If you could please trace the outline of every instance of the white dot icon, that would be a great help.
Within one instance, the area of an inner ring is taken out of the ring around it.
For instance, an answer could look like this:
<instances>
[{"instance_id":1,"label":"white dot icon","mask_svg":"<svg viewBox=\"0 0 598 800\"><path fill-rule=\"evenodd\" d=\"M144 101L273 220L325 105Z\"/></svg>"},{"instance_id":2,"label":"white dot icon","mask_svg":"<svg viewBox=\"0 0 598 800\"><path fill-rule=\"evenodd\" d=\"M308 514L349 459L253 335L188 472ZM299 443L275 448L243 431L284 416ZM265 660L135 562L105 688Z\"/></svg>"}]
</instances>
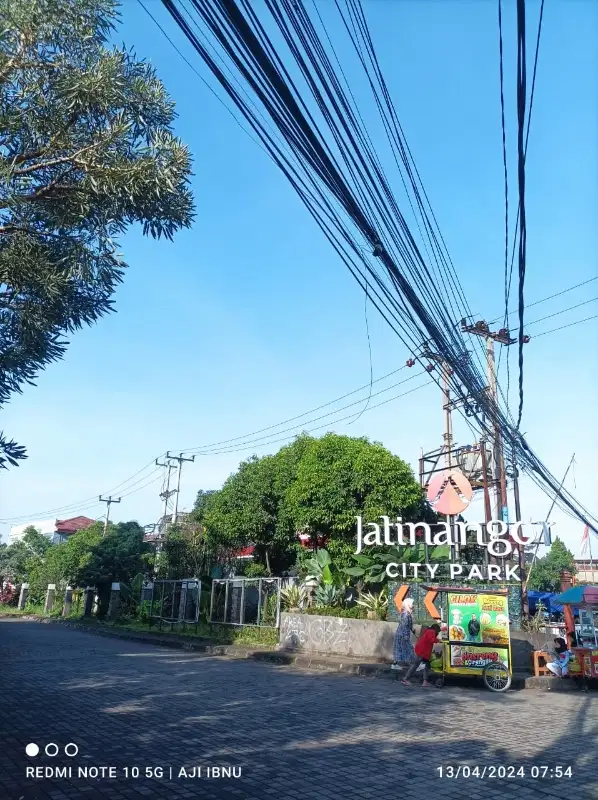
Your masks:
<instances>
[{"instance_id":1,"label":"white dot icon","mask_svg":"<svg viewBox=\"0 0 598 800\"><path fill-rule=\"evenodd\" d=\"M25 751L27 756L34 757L38 755L39 753L39 746L34 743L30 743L26 745Z\"/></svg>"}]
</instances>

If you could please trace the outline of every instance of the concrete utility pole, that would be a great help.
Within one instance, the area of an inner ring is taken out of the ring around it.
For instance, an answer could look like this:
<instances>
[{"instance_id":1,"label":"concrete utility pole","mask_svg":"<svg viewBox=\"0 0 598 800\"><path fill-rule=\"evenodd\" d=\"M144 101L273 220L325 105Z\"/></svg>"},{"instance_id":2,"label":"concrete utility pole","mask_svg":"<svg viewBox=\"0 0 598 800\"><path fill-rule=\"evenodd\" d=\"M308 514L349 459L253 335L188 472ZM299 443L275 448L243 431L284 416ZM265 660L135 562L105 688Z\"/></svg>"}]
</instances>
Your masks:
<instances>
[{"instance_id":1,"label":"concrete utility pole","mask_svg":"<svg viewBox=\"0 0 598 800\"><path fill-rule=\"evenodd\" d=\"M166 521L168 502L171 495L175 494L175 490L170 490L170 478L172 470L177 469L176 465L165 462L160 462L157 458L155 462L157 466L161 466L167 468L166 489L160 494L160 498L164 500L164 511L163 516L164 522Z\"/></svg>"},{"instance_id":2,"label":"concrete utility pole","mask_svg":"<svg viewBox=\"0 0 598 800\"><path fill-rule=\"evenodd\" d=\"M467 325L466 320L461 320L462 331L479 336L485 340L486 346L486 352L488 387L490 397L495 406L498 407L496 370L494 346L495 342L508 346L516 343L517 339L511 337L508 329L504 328L494 332L490 330L488 324L484 321L479 321L472 325ZM498 420L494 418L493 423L494 432L493 439L495 498L496 519L508 522L508 507L505 466L502 436ZM524 343L529 342L529 336L524 337Z\"/></svg>"},{"instance_id":3,"label":"concrete utility pole","mask_svg":"<svg viewBox=\"0 0 598 800\"><path fill-rule=\"evenodd\" d=\"M110 508L111 504L116 503L120 503L122 498L114 499L110 495L108 498L104 498L101 496L99 496L99 501L107 503L107 509L105 521L104 526L104 536L106 535L109 521Z\"/></svg>"},{"instance_id":4,"label":"concrete utility pole","mask_svg":"<svg viewBox=\"0 0 598 800\"><path fill-rule=\"evenodd\" d=\"M454 443L452 421L452 412L453 404L451 400L450 386L449 379L453 373L453 371L444 359L439 355L430 351L429 348L425 347L422 354L423 357L438 364L441 373L444 423L443 446L445 466L448 472L453 468L453 447ZM454 516L447 515L447 522L451 531L454 531L454 524L455 520ZM451 559L454 560L456 555L457 545L452 543L451 548Z\"/></svg>"},{"instance_id":5,"label":"concrete utility pole","mask_svg":"<svg viewBox=\"0 0 598 800\"><path fill-rule=\"evenodd\" d=\"M194 462L195 456L188 458L184 458L181 452L178 456L171 455L169 450L166 455L167 459L171 461L178 461L177 482L177 486L175 500L175 505L171 521L172 525L176 522L178 510L178 505L180 490L180 482L183 462Z\"/></svg>"}]
</instances>

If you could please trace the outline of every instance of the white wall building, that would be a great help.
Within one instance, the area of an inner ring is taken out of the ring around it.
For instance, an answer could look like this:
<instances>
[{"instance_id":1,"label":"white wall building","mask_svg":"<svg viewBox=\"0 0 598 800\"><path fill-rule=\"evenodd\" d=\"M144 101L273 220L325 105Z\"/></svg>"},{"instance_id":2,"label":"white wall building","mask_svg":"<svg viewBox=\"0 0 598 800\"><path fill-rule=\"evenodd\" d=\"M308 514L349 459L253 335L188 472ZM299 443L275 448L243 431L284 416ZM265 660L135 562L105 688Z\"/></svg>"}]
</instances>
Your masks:
<instances>
[{"instance_id":1,"label":"white wall building","mask_svg":"<svg viewBox=\"0 0 598 800\"><path fill-rule=\"evenodd\" d=\"M33 521L17 526L11 528L8 538L8 543L11 544L19 540L23 539L26 529L31 526L35 527L38 531L49 538L53 541L56 534L56 519L51 520Z\"/></svg>"}]
</instances>

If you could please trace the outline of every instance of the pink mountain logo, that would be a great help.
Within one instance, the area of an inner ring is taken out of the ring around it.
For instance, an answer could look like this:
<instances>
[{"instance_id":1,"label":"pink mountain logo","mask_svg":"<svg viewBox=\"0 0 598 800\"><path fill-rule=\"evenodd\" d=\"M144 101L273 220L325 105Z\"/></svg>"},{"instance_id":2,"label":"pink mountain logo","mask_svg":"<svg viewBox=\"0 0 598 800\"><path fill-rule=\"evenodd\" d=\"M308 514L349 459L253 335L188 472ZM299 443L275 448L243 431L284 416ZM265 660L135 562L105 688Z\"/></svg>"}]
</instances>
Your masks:
<instances>
[{"instance_id":1,"label":"pink mountain logo","mask_svg":"<svg viewBox=\"0 0 598 800\"><path fill-rule=\"evenodd\" d=\"M450 516L459 514L467 508L471 500L473 493L471 485L463 473L457 469L451 469L438 474L431 479L428 486L427 498L436 512Z\"/></svg>"}]
</instances>

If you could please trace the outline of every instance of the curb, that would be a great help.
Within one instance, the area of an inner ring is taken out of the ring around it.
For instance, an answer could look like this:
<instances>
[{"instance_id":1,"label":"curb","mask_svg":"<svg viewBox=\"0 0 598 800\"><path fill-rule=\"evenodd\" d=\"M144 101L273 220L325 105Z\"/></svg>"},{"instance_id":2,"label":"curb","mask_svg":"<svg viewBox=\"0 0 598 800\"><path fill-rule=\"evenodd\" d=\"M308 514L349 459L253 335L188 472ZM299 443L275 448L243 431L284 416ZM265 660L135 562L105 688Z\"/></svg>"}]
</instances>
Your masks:
<instances>
[{"instance_id":1,"label":"curb","mask_svg":"<svg viewBox=\"0 0 598 800\"><path fill-rule=\"evenodd\" d=\"M186 641L172 636L102 628L82 623L64 621L60 618L51 618L34 615L26 615L22 616L3 614L0 619L10 618L58 625L87 633L130 641L136 641L157 646L237 659L248 659L301 668L316 671L334 673L357 677L365 677L392 680L398 680L401 673L393 672L388 663L360 663L353 661L334 660L324 656L264 647L257 649L239 645L216 645L207 640ZM538 678L521 674L513 676L511 690L519 691L527 689L549 692L563 692L580 691L575 681L544 677ZM454 685L471 685L471 679L454 680Z\"/></svg>"}]
</instances>

